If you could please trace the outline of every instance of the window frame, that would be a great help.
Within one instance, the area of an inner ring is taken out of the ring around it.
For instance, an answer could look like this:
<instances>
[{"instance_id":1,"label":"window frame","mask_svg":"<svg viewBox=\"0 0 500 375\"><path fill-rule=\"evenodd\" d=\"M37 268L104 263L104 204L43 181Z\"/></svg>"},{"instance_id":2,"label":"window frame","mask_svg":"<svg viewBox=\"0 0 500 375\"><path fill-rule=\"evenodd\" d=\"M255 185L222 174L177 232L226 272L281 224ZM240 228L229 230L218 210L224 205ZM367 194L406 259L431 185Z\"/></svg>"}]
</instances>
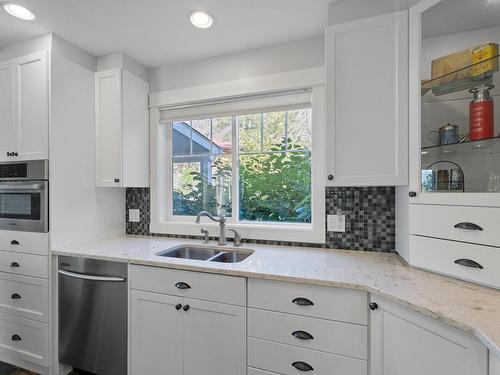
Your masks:
<instances>
[{"instance_id":1,"label":"window frame","mask_svg":"<svg viewBox=\"0 0 500 375\"><path fill-rule=\"evenodd\" d=\"M238 178L232 178L232 185L233 217L227 218L227 225L239 231L243 238L279 241L280 240L299 242L325 243L325 183L324 174L326 162L325 135L325 92L324 85L321 81L313 85L304 85L302 88L311 88L309 103L311 110L312 120L311 167L312 178L311 189L312 223L264 222L250 222L238 220L239 199L238 186ZM211 236L218 236L218 224L203 218L201 224L195 224L193 216L172 215L172 198L173 194L172 183L172 153L170 148L172 133L172 126L165 123L182 119L173 117L165 120L160 113L161 106L150 108L151 136L151 210L150 232L159 233L199 236L201 228L207 229ZM244 106L236 101L223 104L227 111L219 113L220 116L234 115L248 113L248 103L253 103L251 98ZM199 118L216 117L215 112L203 116L198 108L194 106L193 117L187 118L185 114L190 112L190 109L183 111L183 120ZM266 99L255 104L253 111L272 111L273 106L266 106ZM233 169L237 164L238 152L233 149L232 156ZM232 140L238 139L237 127L232 125ZM282 110L288 105L280 104L273 107ZM213 84L213 89L217 89L217 84ZM297 89L301 87L296 86L289 89ZM233 143L233 148L239 147ZM287 99L283 98L284 104Z\"/></svg>"}]
</instances>

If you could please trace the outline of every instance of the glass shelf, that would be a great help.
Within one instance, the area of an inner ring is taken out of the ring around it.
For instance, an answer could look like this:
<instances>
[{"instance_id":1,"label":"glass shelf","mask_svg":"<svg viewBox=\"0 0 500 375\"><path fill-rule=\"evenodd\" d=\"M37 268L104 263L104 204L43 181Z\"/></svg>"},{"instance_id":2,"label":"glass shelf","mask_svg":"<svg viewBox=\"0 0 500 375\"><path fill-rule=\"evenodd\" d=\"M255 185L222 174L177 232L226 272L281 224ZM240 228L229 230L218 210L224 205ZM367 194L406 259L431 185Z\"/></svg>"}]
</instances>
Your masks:
<instances>
[{"instance_id":1,"label":"glass shelf","mask_svg":"<svg viewBox=\"0 0 500 375\"><path fill-rule=\"evenodd\" d=\"M491 138L477 141L469 141L460 143L444 145L440 145L424 147L421 150L422 158L429 159L441 159L446 156L459 154L460 155L483 154L500 154L500 137Z\"/></svg>"},{"instance_id":2,"label":"glass shelf","mask_svg":"<svg viewBox=\"0 0 500 375\"><path fill-rule=\"evenodd\" d=\"M431 91L433 95L438 96L444 95L460 91L476 88L480 86L492 84L494 73L498 72L499 60L499 54L490 58L448 73L430 80L421 81L421 94L423 97L426 93Z\"/></svg>"}]
</instances>

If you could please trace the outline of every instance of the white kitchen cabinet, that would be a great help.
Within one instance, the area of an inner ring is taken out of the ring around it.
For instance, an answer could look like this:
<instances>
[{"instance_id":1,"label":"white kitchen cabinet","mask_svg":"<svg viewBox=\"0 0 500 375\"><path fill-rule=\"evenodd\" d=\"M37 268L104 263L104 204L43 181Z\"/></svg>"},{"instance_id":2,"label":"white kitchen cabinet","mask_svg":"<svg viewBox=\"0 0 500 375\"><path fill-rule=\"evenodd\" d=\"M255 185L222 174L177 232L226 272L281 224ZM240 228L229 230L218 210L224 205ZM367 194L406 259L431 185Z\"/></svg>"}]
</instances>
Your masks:
<instances>
[{"instance_id":1,"label":"white kitchen cabinet","mask_svg":"<svg viewBox=\"0 0 500 375\"><path fill-rule=\"evenodd\" d=\"M428 37L422 27L437 14L450 14L457 5L453 2L422 0L409 8L409 187L398 189L396 211L398 221L396 233L398 252L413 266L494 287L500 288L500 280L496 267L500 259L498 248L500 241L497 222L500 212L500 193L487 185L490 178L494 180L500 171L499 139L495 138L469 142L466 137L464 142L443 145L439 144L438 129L448 123L456 125L459 139L469 132L469 106L473 95L469 92L473 79L467 87L457 85L453 90L446 78L436 76L429 82L421 83L432 78L432 61L450 53L471 48L487 41L498 42L498 34L489 34L482 22L475 23L473 28L445 30L451 18L444 17L441 23L444 27L439 35ZM499 101L498 85L500 76L497 72L491 77L496 88L491 93L494 100ZM455 76L450 65L447 77ZM460 72L467 73L471 68L461 67ZM443 93L447 89L452 92Z\"/></svg>"},{"instance_id":2,"label":"white kitchen cabinet","mask_svg":"<svg viewBox=\"0 0 500 375\"><path fill-rule=\"evenodd\" d=\"M200 374L213 375L225 374L246 375L246 307L232 305L199 299L134 289L146 285L134 279L146 275L132 271L133 269L144 271L145 267L132 266L130 274L131 285L130 310L130 375L156 375L165 371L170 375L196 375ZM204 275L196 272L182 271L183 281L174 279L173 284L191 282L189 275ZM177 276L179 271L154 268L150 270L157 270L167 275L172 271ZM205 278L209 280L219 276L205 274ZM245 297L244 284L239 293ZM194 282L193 287L196 291L197 287ZM238 280L245 280L240 278L234 278Z\"/></svg>"},{"instance_id":3,"label":"white kitchen cabinet","mask_svg":"<svg viewBox=\"0 0 500 375\"><path fill-rule=\"evenodd\" d=\"M49 101L47 51L40 52L0 63L0 114L0 161L48 159L48 155Z\"/></svg>"},{"instance_id":4,"label":"white kitchen cabinet","mask_svg":"<svg viewBox=\"0 0 500 375\"><path fill-rule=\"evenodd\" d=\"M120 68L97 72L95 78L95 98L96 102L95 131L96 179L96 187L149 187L149 115L148 106L149 84L138 77Z\"/></svg>"},{"instance_id":5,"label":"white kitchen cabinet","mask_svg":"<svg viewBox=\"0 0 500 375\"><path fill-rule=\"evenodd\" d=\"M182 299L177 297L135 290L131 290L130 303L130 375L156 375L163 372L173 375L183 374L183 310L176 310L175 305L179 304Z\"/></svg>"},{"instance_id":6,"label":"white kitchen cabinet","mask_svg":"<svg viewBox=\"0 0 500 375\"><path fill-rule=\"evenodd\" d=\"M419 375L423 374L432 375L454 374L459 375L488 375L488 350L474 338L460 331L379 297L371 295L372 308L370 319L370 375Z\"/></svg>"},{"instance_id":7,"label":"white kitchen cabinet","mask_svg":"<svg viewBox=\"0 0 500 375\"><path fill-rule=\"evenodd\" d=\"M191 307L184 314L184 375L218 375L222 374L241 375L246 375L246 308L242 307L185 298L182 305Z\"/></svg>"},{"instance_id":8,"label":"white kitchen cabinet","mask_svg":"<svg viewBox=\"0 0 500 375\"><path fill-rule=\"evenodd\" d=\"M328 155L327 166L327 183L336 186L368 186L407 185L408 178L408 11L389 14L357 20L346 23L329 26L326 30L327 106Z\"/></svg>"},{"instance_id":9,"label":"white kitchen cabinet","mask_svg":"<svg viewBox=\"0 0 500 375\"><path fill-rule=\"evenodd\" d=\"M490 352L489 357L489 375L500 375L500 357L496 357L495 353Z\"/></svg>"}]
</instances>

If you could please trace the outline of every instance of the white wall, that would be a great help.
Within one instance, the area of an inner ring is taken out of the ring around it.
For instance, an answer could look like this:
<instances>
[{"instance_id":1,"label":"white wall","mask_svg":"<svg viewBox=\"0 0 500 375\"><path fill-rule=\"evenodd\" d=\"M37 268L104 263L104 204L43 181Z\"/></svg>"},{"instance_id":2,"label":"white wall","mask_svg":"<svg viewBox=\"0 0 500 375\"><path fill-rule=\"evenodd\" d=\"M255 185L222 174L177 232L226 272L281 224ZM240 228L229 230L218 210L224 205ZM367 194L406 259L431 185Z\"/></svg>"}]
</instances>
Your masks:
<instances>
[{"instance_id":1,"label":"white wall","mask_svg":"<svg viewBox=\"0 0 500 375\"><path fill-rule=\"evenodd\" d=\"M207 59L156 68L149 70L151 92L155 92L218 82L235 80L320 66L324 66L324 36L318 37L250 50L238 53L223 55Z\"/></svg>"}]
</instances>

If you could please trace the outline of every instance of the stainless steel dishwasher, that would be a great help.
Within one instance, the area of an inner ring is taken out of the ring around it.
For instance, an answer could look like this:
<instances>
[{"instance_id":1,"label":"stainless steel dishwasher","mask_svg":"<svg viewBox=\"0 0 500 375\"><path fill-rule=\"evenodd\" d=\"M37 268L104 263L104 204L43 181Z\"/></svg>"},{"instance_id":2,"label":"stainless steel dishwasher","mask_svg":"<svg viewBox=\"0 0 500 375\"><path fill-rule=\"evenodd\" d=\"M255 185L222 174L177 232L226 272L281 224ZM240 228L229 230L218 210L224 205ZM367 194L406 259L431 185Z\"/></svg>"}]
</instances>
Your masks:
<instances>
[{"instance_id":1,"label":"stainless steel dishwasher","mask_svg":"<svg viewBox=\"0 0 500 375\"><path fill-rule=\"evenodd\" d=\"M59 256L58 282L59 286L59 362L98 375L126 375L127 368L127 264L123 263L63 256Z\"/></svg>"}]
</instances>

